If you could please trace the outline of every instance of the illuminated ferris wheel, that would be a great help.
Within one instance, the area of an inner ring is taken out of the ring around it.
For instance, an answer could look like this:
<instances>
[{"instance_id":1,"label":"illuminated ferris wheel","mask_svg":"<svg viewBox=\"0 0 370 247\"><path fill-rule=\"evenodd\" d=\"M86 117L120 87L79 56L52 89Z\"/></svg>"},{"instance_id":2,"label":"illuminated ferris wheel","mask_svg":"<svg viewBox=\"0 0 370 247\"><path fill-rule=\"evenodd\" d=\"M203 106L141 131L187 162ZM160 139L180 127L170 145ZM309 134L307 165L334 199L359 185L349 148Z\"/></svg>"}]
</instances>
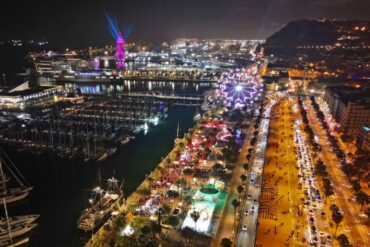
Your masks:
<instances>
[{"instance_id":1,"label":"illuminated ferris wheel","mask_svg":"<svg viewBox=\"0 0 370 247\"><path fill-rule=\"evenodd\" d=\"M263 90L257 77L257 72L255 67L247 69L239 69L231 70L222 74L220 80L220 87L223 100L226 106L237 108L241 108L247 105L252 103L260 97Z\"/></svg>"}]
</instances>

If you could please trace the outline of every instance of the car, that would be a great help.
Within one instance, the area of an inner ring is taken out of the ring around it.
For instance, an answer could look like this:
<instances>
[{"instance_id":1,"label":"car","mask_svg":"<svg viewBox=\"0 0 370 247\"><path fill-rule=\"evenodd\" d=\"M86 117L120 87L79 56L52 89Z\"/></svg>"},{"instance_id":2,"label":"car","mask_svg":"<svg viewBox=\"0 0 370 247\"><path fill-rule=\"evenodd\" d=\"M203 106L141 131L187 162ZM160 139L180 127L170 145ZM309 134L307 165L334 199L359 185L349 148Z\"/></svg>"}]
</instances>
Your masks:
<instances>
[{"instance_id":1,"label":"car","mask_svg":"<svg viewBox=\"0 0 370 247\"><path fill-rule=\"evenodd\" d=\"M311 239L310 244L310 246L317 246L317 243L314 243Z\"/></svg>"},{"instance_id":2,"label":"car","mask_svg":"<svg viewBox=\"0 0 370 247\"><path fill-rule=\"evenodd\" d=\"M326 239L328 243L329 242L332 242L333 241L331 236L329 234Z\"/></svg>"},{"instance_id":3,"label":"car","mask_svg":"<svg viewBox=\"0 0 370 247\"><path fill-rule=\"evenodd\" d=\"M360 212L359 215L361 217L367 217L365 213L364 212Z\"/></svg>"},{"instance_id":4,"label":"car","mask_svg":"<svg viewBox=\"0 0 370 247\"><path fill-rule=\"evenodd\" d=\"M320 215L321 215L321 217L325 218L326 217L326 213L322 211Z\"/></svg>"},{"instance_id":5,"label":"car","mask_svg":"<svg viewBox=\"0 0 370 247\"><path fill-rule=\"evenodd\" d=\"M315 235L315 237L312 238L314 239L312 239L314 243L318 243L318 239Z\"/></svg>"},{"instance_id":6,"label":"car","mask_svg":"<svg viewBox=\"0 0 370 247\"><path fill-rule=\"evenodd\" d=\"M250 210L250 212L254 212L255 207L253 205Z\"/></svg>"},{"instance_id":7,"label":"car","mask_svg":"<svg viewBox=\"0 0 370 247\"><path fill-rule=\"evenodd\" d=\"M245 210L244 214L247 215L249 215L249 211L247 210Z\"/></svg>"},{"instance_id":8,"label":"car","mask_svg":"<svg viewBox=\"0 0 370 247\"><path fill-rule=\"evenodd\" d=\"M312 217L309 218L309 223L312 224L316 223L315 222L314 218Z\"/></svg>"},{"instance_id":9,"label":"car","mask_svg":"<svg viewBox=\"0 0 370 247\"><path fill-rule=\"evenodd\" d=\"M246 224L243 224L242 229L243 231L247 231L248 229Z\"/></svg>"},{"instance_id":10,"label":"car","mask_svg":"<svg viewBox=\"0 0 370 247\"><path fill-rule=\"evenodd\" d=\"M247 200L251 200L252 198L252 196L251 195L247 195Z\"/></svg>"},{"instance_id":11,"label":"car","mask_svg":"<svg viewBox=\"0 0 370 247\"><path fill-rule=\"evenodd\" d=\"M311 226L310 229L311 229L311 233L316 234L316 227L315 226Z\"/></svg>"},{"instance_id":12,"label":"car","mask_svg":"<svg viewBox=\"0 0 370 247\"><path fill-rule=\"evenodd\" d=\"M258 204L258 203L257 199L254 199L253 202L254 204Z\"/></svg>"}]
</instances>

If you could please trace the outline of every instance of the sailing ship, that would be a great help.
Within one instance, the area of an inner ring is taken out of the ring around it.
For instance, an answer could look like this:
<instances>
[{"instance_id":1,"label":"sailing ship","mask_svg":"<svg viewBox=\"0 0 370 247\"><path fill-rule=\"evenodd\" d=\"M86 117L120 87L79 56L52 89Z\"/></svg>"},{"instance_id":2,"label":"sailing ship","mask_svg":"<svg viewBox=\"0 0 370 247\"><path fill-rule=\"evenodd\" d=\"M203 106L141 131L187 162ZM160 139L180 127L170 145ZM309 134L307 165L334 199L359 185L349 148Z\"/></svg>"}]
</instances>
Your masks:
<instances>
[{"instance_id":1,"label":"sailing ship","mask_svg":"<svg viewBox=\"0 0 370 247\"><path fill-rule=\"evenodd\" d=\"M77 228L81 230L88 231L94 231L98 227L104 223L104 222L119 205L119 204L123 202L123 189L122 191L123 181L120 185L118 180L113 177L107 180L107 189L105 190L99 186L95 187L92 191L92 196L89 200L90 206L83 211L80 217L77 221Z\"/></svg>"},{"instance_id":2,"label":"sailing ship","mask_svg":"<svg viewBox=\"0 0 370 247\"><path fill-rule=\"evenodd\" d=\"M39 215L28 215L16 216L8 217L7 204L18 201L28 196L29 192L32 188L25 179L6 154L1 148L0 150L0 179L1 183L0 190L0 204L4 206L5 216L0 218L0 246L20 246L28 243L29 239L27 234L38 225L34 222L38 219ZM12 188L8 188L8 183L10 179L4 172L3 167L7 168L14 179L19 185L19 187Z\"/></svg>"}]
</instances>

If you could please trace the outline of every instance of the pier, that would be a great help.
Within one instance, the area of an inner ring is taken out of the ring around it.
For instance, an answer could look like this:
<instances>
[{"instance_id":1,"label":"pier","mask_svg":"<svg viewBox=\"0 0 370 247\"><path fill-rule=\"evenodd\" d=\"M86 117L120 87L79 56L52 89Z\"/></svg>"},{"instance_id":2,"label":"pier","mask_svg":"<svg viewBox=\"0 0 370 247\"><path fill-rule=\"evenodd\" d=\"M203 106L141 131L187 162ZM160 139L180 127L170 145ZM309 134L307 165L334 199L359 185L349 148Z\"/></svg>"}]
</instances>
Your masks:
<instances>
[{"instance_id":1,"label":"pier","mask_svg":"<svg viewBox=\"0 0 370 247\"><path fill-rule=\"evenodd\" d=\"M164 100L179 100L198 101L203 101L204 97L199 95L185 94L179 94L163 91L165 92L137 92L121 94L122 96L135 97L150 98L154 98Z\"/></svg>"}]
</instances>

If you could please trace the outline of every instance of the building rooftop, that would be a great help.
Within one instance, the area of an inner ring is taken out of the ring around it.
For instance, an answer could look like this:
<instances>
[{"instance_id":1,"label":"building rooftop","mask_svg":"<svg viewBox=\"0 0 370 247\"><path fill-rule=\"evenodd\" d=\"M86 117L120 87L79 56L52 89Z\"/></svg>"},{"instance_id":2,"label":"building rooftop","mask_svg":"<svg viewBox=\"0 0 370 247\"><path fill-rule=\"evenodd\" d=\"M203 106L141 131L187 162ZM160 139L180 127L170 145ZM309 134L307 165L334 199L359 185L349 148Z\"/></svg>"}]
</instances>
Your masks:
<instances>
[{"instance_id":1,"label":"building rooftop","mask_svg":"<svg viewBox=\"0 0 370 247\"><path fill-rule=\"evenodd\" d=\"M330 93L335 94L338 99L342 102L347 105L350 102L355 102L362 103L369 107L370 107L370 89L366 88L357 87L343 86L330 86L326 88Z\"/></svg>"},{"instance_id":2,"label":"building rooftop","mask_svg":"<svg viewBox=\"0 0 370 247\"><path fill-rule=\"evenodd\" d=\"M47 91L47 90L57 88L54 86L37 86L39 87L30 88L22 90L12 91L11 90L7 91L0 92L0 96L24 96L31 95L33 94L42 92Z\"/></svg>"}]
</instances>

